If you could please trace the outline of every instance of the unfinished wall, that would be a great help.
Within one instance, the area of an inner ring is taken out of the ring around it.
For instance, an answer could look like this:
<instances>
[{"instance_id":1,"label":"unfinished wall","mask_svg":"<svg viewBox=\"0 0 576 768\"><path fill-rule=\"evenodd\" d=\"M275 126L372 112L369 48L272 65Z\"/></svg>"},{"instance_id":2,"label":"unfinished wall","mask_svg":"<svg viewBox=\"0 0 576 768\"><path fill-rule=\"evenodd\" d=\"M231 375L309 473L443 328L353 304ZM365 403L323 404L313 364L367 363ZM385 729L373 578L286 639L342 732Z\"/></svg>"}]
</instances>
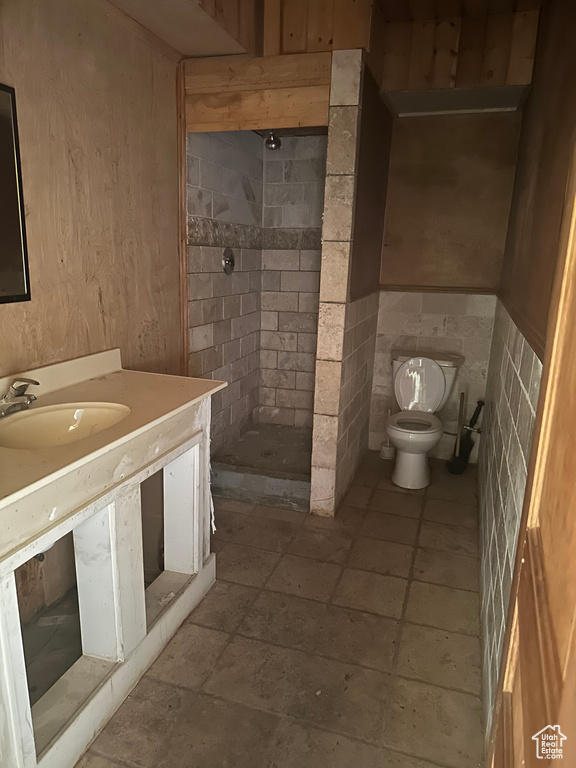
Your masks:
<instances>
[{"instance_id":1,"label":"unfinished wall","mask_svg":"<svg viewBox=\"0 0 576 768\"><path fill-rule=\"evenodd\" d=\"M489 733L498 676L522 508L527 478L527 467L531 446L543 365L502 304L498 302L489 366L484 427L479 466L481 557L481 607L483 650L483 682L486 728Z\"/></svg>"},{"instance_id":2,"label":"unfinished wall","mask_svg":"<svg viewBox=\"0 0 576 768\"><path fill-rule=\"evenodd\" d=\"M557 0L543 4L532 88L524 110L515 184L502 276L501 296L506 308L542 360L546 339L546 329L556 264L567 177L573 148L576 123L576 102L572 97L576 81L576 47L573 42L576 25L576 4Z\"/></svg>"},{"instance_id":3,"label":"unfinished wall","mask_svg":"<svg viewBox=\"0 0 576 768\"><path fill-rule=\"evenodd\" d=\"M256 415L260 422L312 427L314 377L317 337L320 270L320 233L324 195L326 160L326 136L317 136L283 137L281 149L273 151L264 150L264 185L261 338L259 407Z\"/></svg>"},{"instance_id":4,"label":"unfinished wall","mask_svg":"<svg viewBox=\"0 0 576 768\"><path fill-rule=\"evenodd\" d=\"M8 373L119 346L125 367L176 373L181 372L179 290L176 62L149 43L139 27L101 0L78 3L73 0L7 0L0 13L0 33L3 43L0 58L0 81L16 88L32 301L0 306L0 373Z\"/></svg>"},{"instance_id":5,"label":"unfinished wall","mask_svg":"<svg viewBox=\"0 0 576 768\"><path fill-rule=\"evenodd\" d=\"M393 128L384 240L380 278L381 286L394 287L496 292L499 284L511 200L521 115L517 112L487 114L408 117L395 120Z\"/></svg>"},{"instance_id":6,"label":"unfinished wall","mask_svg":"<svg viewBox=\"0 0 576 768\"><path fill-rule=\"evenodd\" d=\"M0 10L0 81L15 87L32 297L30 302L0 305L0 371L2 375L119 346L124 366L149 371L176 373L182 372L179 303L177 114L176 107L176 63L154 39L102 0L73 1L7 0ZM24 621L67 591L75 579L71 544L68 536L47 553L43 563L31 559L17 574L21 616Z\"/></svg>"},{"instance_id":7,"label":"unfinished wall","mask_svg":"<svg viewBox=\"0 0 576 768\"><path fill-rule=\"evenodd\" d=\"M435 352L447 352L463 355L464 361L458 372L451 394L444 408L438 414L446 431L456 433L460 392L465 391L467 398L467 421L472 414L477 400L485 397L496 301L496 297L487 295L382 291L380 295L376 348L370 419L370 449L378 450L385 439L388 408L395 414L399 408L394 395L391 350L400 348L433 357ZM453 452L455 437L446 433L430 455L441 458L449 458Z\"/></svg>"},{"instance_id":8,"label":"unfinished wall","mask_svg":"<svg viewBox=\"0 0 576 768\"><path fill-rule=\"evenodd\" d=\"M222 444L236 438L251 424L258 398L262 224L263 167L261 138L250 131L212 134L187 134L188 279L189 375L226 380L230 385L212 398L212 450L216 452ZM232 247L236 261L235 271L227 276L222 269L223 250Z\"/></svg>"}]
</instances>

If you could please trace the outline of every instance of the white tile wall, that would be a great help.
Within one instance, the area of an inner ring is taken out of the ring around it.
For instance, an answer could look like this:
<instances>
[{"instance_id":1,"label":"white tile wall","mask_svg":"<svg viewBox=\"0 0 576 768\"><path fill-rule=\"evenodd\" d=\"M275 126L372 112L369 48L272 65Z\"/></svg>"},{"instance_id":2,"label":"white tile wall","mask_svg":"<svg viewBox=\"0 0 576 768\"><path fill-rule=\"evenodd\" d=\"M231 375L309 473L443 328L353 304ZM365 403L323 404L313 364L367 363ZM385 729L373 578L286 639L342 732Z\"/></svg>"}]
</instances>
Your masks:
<instances>
[{"instance_id":1,"label":"white tile wall","mask_svg":"<svg viewBox=\"0 0 576 768\"><path fill-rule=\"evenodd\" d=\"M527 467L531 446L543 365L509 316L502 304L498 301L489 367L483 440L480 454L479 469L481 553L481 607L483 650L484 698L487 731L490 727L495 690L497 682L519 527L527 477Z\"/></svg>"},{"instance_id":2,"label":"white tile wall","mask_svg":"<svg viewBox=\"0 0 576 768\"><path fill-rule=\"evenodd\" d=\"M432 357L435 352L448 352L461 354L464 358L447 404L438 414L447 432L456 432L460 392L465 391L467 399L467 419L471 416L478 399L483 399L485 395L496 300L495 296L443 293L393 292L381 291L380 296L370 423L370 448L377 451L385 439L388 408L394 413L398 411L393 389L392 364L391 351L396 348L408 349ZM445 434L432 455L447 459L452 455L455 437Z\"/></svg>"}]
</instances>

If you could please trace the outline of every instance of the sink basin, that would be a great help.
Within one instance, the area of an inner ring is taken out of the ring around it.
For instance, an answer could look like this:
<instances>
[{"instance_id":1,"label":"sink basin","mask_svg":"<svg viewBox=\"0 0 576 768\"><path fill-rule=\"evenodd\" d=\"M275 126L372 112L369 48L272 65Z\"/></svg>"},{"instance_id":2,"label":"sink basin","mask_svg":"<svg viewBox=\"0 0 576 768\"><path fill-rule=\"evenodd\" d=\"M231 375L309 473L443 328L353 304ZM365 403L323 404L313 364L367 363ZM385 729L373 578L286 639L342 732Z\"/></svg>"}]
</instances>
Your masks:
<instances>
[{"instance_id":1,"label":"sink basin","mask_svg":"<svg viewBox=\"0 0 576 768\"><path fill-rule=\"evenodd\" d=\"M130 408L122 404L91 402L89 403L72 403L34 408L4 417L0 423L0 447L32 450L60 446L84 439L120 422L130 413Z\"/></svg>"}]
</instances>

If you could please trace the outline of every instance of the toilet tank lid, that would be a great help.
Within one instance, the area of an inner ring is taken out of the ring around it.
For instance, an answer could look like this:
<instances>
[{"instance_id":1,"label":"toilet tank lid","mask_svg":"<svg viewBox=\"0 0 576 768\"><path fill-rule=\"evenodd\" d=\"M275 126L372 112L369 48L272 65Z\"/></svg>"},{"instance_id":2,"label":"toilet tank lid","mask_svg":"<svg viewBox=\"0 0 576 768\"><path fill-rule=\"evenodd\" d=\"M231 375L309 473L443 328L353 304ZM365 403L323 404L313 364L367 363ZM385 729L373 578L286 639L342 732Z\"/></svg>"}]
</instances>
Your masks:
<instances>
[{"instance_id":1,"label":"toilet tank lid","mask_svg":"<svg viewBox=\"0 0 576 768\"><path fill-rule=\"evenodd\" d=\"M464 361L464 357L456 353L438 352L431 350L419 351L417 352L404 349L394 349L392 352L392 360L403 363L413 357L423 357L434 360L439 365L445 367L459 367Z\"/></svg>"}]
</instances>

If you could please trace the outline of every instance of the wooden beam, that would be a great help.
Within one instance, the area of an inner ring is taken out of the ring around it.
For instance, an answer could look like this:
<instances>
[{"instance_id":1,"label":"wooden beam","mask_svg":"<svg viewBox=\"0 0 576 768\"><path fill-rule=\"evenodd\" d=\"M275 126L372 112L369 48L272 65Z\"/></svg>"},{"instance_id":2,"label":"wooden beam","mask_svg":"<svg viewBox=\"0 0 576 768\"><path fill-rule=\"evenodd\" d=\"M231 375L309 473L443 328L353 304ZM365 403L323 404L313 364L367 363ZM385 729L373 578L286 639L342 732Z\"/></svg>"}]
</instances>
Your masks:
<instances>
[{"instance_id":1,"label":"wooden beam","mask_svg":"<svg viewBox=\"0 0 576 768\"><path fill-rule=\"evenodd\" d=\"M330 85L331 53L302 54L253 58L246 56L237 56L191 59L185 60L185 89L187 94L201 94L282 88Z\"/></svg>"},{"instance_id":2,"label":"wooden beam","mask_svg":"<svg viewBox=\"0 0 576 768\"><path fill-rule=\"evenodd\" d=\"M487 15L469 16L462 19L459 44L456 77L456 87L476 87L480 85L485 44L487 20Z\"/></svg>"},{"instance_id":3,"label":"wooden beam","mask_svg":"<svg viewBox=\"0 0 576 768\"><path fill-rule=\"evenodd\" d=\"M187 130L207 132L212 131L255 130L259 129L308 126L322 126L328 124L329 86L309 86L301 87L264 89L230 93L186 95L186 108Z\"/></svg>"}]
</instances>

